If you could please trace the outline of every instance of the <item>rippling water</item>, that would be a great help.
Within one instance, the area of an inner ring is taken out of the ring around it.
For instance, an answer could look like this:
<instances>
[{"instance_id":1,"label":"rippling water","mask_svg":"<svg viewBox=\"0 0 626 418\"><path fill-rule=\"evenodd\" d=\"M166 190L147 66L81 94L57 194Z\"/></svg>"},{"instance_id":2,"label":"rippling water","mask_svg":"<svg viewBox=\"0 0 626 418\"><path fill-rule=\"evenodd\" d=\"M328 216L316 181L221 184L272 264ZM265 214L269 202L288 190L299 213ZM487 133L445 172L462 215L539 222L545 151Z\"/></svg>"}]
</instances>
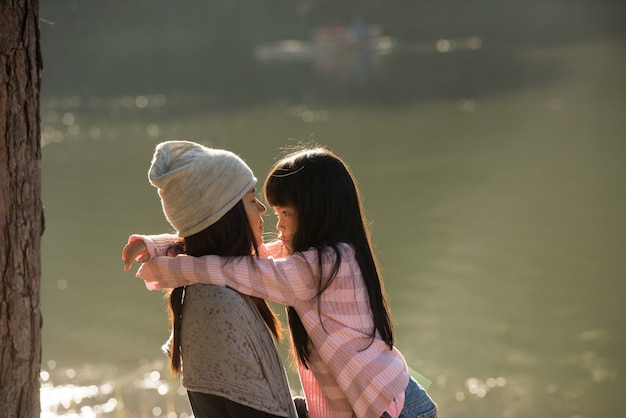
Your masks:
<instances>
[{"instance_id":1,"label":"rippling water","mask_svg":"<svg viewBox=\"0 0 626 418\"><path fill-rule=\"evenodd\" d=\"M412 366L434 382L430 390L444 417L581 417L619 416L626 369L623 301L626 197L625 93L621 81L626 63L623 46L609 42L515 51L517 62L525 66L515 87L497 89L487 94L470 89L446 91L442 98L422 99L394 106L330 103L320 99L278 100L270 104L217 110L209 98L153 94L113 97L42 97L43 193L47 224L43 242L42 298L44 317L42 380L42 417L188 417L191 412L177 382L169 377L160 348L168 334L162 294L145 290L143 283L123 271L119 253L129 233L169 231L155 191L145 177L155 144L167 139L188 139L234 151L246 159L261 181L282 147L298 140L316 140L346 158L359 180L397 326L398 346ZM464 77L480 80L490 71L479 62ZM432 81L443 86L450 67L441 67L442 76ZM404 63L404 57L386 57L388 65ZM265 225L274 224L270 214Z\"/></svg>"}]
</instances>

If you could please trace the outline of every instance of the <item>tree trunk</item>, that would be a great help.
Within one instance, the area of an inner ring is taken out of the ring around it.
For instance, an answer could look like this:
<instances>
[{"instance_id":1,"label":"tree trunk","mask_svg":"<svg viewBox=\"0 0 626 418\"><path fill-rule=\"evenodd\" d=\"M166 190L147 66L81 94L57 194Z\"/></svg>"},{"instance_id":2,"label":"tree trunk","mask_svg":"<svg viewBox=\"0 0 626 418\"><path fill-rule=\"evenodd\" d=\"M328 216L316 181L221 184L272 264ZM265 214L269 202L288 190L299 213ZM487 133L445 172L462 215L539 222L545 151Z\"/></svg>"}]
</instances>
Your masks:
<instances>
[{"instance_id":1,"label":"tree trunk","mask_svg":"<svg viewBox=\"0 0 626 418\"><path fill-rule=\"evenodd\" d=\"M38 16L39 0L0 0L0 280L0 416L10 418L34 418L40 416L40 398L41 332L42 320L40 302L40 244L43 231L43 212L41 200L41 160L39 108L40 80L42 65Z\"/></svg>"}]
</instances>

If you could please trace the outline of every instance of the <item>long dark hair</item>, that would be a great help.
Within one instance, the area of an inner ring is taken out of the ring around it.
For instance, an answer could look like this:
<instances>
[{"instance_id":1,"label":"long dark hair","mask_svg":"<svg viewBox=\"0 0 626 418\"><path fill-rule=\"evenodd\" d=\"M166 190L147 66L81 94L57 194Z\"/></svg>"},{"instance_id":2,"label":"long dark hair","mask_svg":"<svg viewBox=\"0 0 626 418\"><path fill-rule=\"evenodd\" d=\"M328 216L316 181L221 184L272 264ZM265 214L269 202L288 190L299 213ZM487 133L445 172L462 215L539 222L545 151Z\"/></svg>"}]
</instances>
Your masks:
<instances>
[{"instance_id":1,"label":"long dark hair","mask_svg":"<svg viewBox=\"0 0 626 418\"><path fill-rule=\"evenodd\" d=\"M224 256L251 256L251 248L253 256L258 256L258 248L252 228L247 217L243 201L240 200L234 207L215 223L203 230L193 235L184 238L174 243L179 253L185 253L191 256L215 255ZM177 287L167 294L168 306L168 315L170 320L171 334L165 348L170 358L170 370L173 376L179 375L181 369L180 346L180 334L182 322L182 308L184 299L185 287ZM280 322L266 301L260 298L253 297L255 304L275 338L280 339L281 335Z\"/></svg>"},{"instance_id":2,"label":"long dark hair","mask_svg":"<svg viewBox=\"0 0 626 418\"><path fill-rule=\"evenodd\" d=\"M272 206L290 206L295 209L297 217L297 227L291 242L294 253L312 248L317 250L320 275L317 284L318 315L323 292L330 286L337 274L341 260L338 243L347 243L352 246L368 293L374 326L370 335L372 343L377 331L391 350L394 343L394 335L391 317L376 259L372 249L370 235L356 182L348 165L326 148L314 148L297 151L278 161L273 167L267 177L264 188L265 199ZM288 318L293 345L299 361L308 368L309 353L309 337L299 317L293 308L288 307ZM328 277L323 277L322 260L324 251L334 251L334 264Z\"/></svg>"}]
</instances>

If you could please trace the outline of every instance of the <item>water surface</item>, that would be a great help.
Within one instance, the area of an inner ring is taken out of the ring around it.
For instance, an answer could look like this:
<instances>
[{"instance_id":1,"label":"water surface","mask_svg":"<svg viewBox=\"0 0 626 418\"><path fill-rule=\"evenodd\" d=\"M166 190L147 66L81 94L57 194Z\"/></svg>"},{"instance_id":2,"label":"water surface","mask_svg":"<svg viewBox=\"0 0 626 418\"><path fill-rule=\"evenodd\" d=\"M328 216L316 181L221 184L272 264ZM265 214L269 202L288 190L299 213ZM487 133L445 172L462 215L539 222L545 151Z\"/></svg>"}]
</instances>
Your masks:
<instances>
[{"instance_id":1,"label":"water surface","mask_svg":"<svg viewBox=\"0 0 626 418\"><path fill-rule=\"evenodd\" d=\"M210 96L151 92L116 97L44 95L42 99L43 191L47 227L43 241L42 301L44 314L42 416L121 417L153 416L184 417L191 414L177 381L169 378L160 348L168 333L162 293L146 291L142 282L123 270L119 254L129 234L170 231L146 174L155 144L166 139L187 139L236 152L246 160L261 181L283 146L313 140L332 149L351 165L361 187L396 324L399 347L411 366L434 381L430 391L444 417L585 417L616 416L623 410L620 399L626 373L623 294L626 289L624 261L626 197L625 93L622 82L626 61L623 45L613 42L589 42L572 45L503 50L485 44L478 50L449 54L401 52L384 58L368 80L397 75L399 82L376 97L354 74L314 73L286 63L255 69L260 79L269 72L298 80L310 76L309 90L296 97L281 96L257 105L217 106ZM267 214L266 226L275 221Z\"/></svg>"}]
</instances>

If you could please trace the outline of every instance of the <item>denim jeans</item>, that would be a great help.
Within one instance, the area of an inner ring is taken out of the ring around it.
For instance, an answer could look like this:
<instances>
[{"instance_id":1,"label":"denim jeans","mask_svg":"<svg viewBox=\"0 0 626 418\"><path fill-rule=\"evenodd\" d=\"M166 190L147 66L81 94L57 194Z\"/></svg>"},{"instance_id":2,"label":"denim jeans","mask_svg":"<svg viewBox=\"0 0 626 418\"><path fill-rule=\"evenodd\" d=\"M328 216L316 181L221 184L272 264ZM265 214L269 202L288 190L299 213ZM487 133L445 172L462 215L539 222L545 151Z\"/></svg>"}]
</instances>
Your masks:
<instances>
[{"instance_id":1,"label":"denim jeans","mask_svg":"<svg viewBox=\"0 0 626 418\"><path fill-rule=\"evenodd\" d=\"M411 378L405 392L405 400L403 408L398 418L437 418L437 407L422 386L412 378ZM381 418L389 418L389 415L385 412Z\"/></svg>"}]
</instances>

